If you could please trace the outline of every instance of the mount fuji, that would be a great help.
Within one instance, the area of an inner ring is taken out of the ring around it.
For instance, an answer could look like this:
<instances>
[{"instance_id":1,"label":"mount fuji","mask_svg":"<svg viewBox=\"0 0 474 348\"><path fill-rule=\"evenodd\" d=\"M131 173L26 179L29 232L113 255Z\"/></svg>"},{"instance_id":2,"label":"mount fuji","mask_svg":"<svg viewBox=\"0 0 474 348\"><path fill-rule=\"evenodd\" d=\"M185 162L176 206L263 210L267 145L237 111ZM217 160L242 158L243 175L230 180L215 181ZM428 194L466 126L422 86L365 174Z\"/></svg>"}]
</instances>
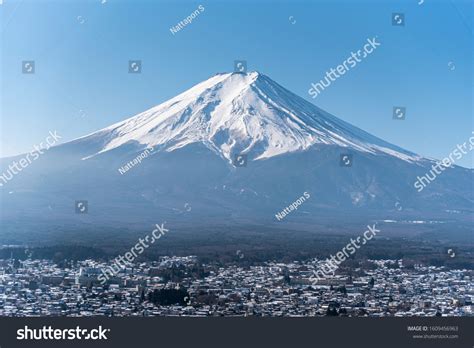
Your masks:
<instances>
[{"instance_id":1,"label":"mount fuji","mask_svg":"<svg viewBox=\"0 0 474 348\"><path fill-rule=\"evenodd\" d=\"M195 221L205 225L228 223L312 223L319 220L384 219L419 221L438 220L472 220L474 197L472 187L474 170L453 166L445 171L420 193L413 186L418 177L428 172L436 161L395 146L339 119L291 92L260 72L218 74L161 104L130 118L88 135L52 148L0 189L2 206L0 219L4 222L34 221L41 224L94 223L115 226L151 221ZM300 197L305 191L312 196L282 222L276 221L275 215ZM76 200L88 200L88 214L77 214L73 209ZM21 157L0 159L0 168L3 173L10 163ZM142 159L123 174L118 170L138 157ZM350 166L341 165L341 155L350 158ZM237 157L246 159L243 163L235 163Z\"/></svg>"},{"instance_id":2,"label":"mount fuji","mask_svg":"<svg viewBox=\"0 0 474 348\"><path fill-rule=\"evenodd\" d=\"M285 89L264 75L256 72L245 74L219 74L201 83L172 99L138 115L78 140L88 142L97 140L103 144L93 156L112 150L134 141L143 147L157 147L162 151L173 151L194 143L201 143L219 156L231 163L233 153L247 153L255 160L267 159L282 154L304 151L315 145L335 145L373 154L380 153L392 155L407 161L420 160L419 156L385 142L332 116Z\"/></svg>"}]
</instances>

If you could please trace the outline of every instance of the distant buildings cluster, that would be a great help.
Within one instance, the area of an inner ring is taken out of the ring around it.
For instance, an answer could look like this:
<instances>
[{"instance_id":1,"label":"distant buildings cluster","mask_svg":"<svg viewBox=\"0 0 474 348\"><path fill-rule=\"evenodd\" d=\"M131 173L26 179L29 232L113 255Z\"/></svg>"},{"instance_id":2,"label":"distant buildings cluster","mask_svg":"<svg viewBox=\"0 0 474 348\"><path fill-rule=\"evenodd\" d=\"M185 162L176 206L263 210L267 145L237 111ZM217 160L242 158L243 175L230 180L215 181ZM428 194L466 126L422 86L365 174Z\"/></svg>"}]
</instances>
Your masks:
<instances>
[{"instance_id":1,"label":"distant buildings cluster","mask_svg":"<svg viewBox=\"0 0 474 348\"><path fill-rule=\"evenodd\" d=\"M268 262L258 266L245 267L234 265L223 267L210 264L200 265L206 272L198 276L193 270L198 263L197 257L163 257L160 261L140 263L122 269L104 285L99 284L98 277L109 264L90 260L79 262L61 268L48 260L0 260L0 316L241 316L323 316L327 315L358 316L473 316L474 287L471 270L450 270L440 267L416 265L412 268L405 268L400 260L372 260L373 268L365 270L355 269L353 273L362 275L334 275L312 284L312 275L322 261L284 263ZM165 306L149 300L149 294L164 289L186 289L186 295L180 303ZM180 269L179 281L168 275L170 269Z\"/></svg>"}]
</instances>

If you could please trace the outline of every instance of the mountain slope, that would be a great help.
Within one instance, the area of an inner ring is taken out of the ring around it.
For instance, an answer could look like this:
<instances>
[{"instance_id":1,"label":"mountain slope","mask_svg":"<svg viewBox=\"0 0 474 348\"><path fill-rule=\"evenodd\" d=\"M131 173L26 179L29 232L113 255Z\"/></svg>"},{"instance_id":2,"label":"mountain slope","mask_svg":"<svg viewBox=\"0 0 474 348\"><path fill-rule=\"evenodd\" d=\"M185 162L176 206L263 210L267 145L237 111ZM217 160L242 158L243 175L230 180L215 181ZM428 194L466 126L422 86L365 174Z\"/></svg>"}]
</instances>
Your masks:
<instances>
[{"instance_id":1,"label":"mountain slope","mask_svg":"<svg viewBox=\"0 0 474 348\"><path fill-rule=\"evenodd\" d=\"M85 223L121 228L127 225L160 221L209 226L224 224L269 224L304 223L310 226L323 220L330 222L382 219L420 221L472 221L474 196L472 188L473 170L455 166L444 172L419 194L413 186L416 179L429 171L434 162L386 142L331 115L287 90L266 76L256 72L249 73L218 74L166 102L126 120L78 139L52 148L1 188L0 223L26 231L31 224L48 227ZM311 196L298 210L291 213L282 221L277 221L274 216L305 193ZM77 214L74 209L75 200L89 200L89 214ZM124 173L118 171L150 147L152 152ZM233 165L234 156L242 153L248 155L248 163L244 168ZM341 166L340 159L341 154L350 154L354 158L350 167ZM14 158L0 159L0 168L3 172Z\"/></svg>"},{"instance_id":2,"label":"mountain slope","mask_svg":"<svg viewBox=\"0 0 474 348\"><path fill-rule=\"evenodd\" d=\"M263 159L287 153L305 150L316 144L336 145L370 153L384 153L409 161L416 161L421 157L381 140L327 113L287 90L263 74L257 72L219 74L199 84L170 100L127 120L118 123L82 139L85 140L96 137L107 139L103 147L94 155L114 149L130 142L137 142L144 147L157 147L163 150L172 151L190 144L200 142L231 162L234 154L248 153L253 160Z\"/></svg>"}]
</instances>

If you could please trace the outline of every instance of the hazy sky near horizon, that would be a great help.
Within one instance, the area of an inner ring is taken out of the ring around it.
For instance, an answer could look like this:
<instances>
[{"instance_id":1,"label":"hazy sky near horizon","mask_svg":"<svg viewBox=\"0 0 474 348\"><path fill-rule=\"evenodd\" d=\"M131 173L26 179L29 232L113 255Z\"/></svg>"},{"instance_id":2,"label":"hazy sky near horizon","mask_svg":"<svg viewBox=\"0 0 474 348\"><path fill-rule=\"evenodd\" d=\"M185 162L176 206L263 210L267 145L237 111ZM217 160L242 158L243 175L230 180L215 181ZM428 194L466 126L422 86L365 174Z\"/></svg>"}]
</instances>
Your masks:
<instances>
[{"instance_id":1,"label":"hazy sky near horizon","mask_svg":"<svg viewBox=\"0 0 474 348\"><path fill-rule=\"evenodd\" d=\"M56 130L65 142L90 133L132 116L166 100L219 72L233 71L234 60L247 60L248 70L258 70L290 90L336 116L387 141L427 157L442 158L469 138L474 129L473 112L474 97L473 90L473 2L469 0L339 1L178 1L86 0L80 1L4 0L1 6L1 62L0 157L26 152L45 139L51 130ZM336 67L374 36L381 44L377 50L335 81L314 100L308 93L311 83L321 80L329 69ZM169 30L196 10L200 4L205 8L191 23L175 34ZM129 74L128 60L142 60L142 74ZM393 106L406 106L406 120L392 120ZM392 13L405 13L405 26L392 26ZM35 61L35 74L22 74L22 61ZM474 167L473 152L456 163L466 167Z\"/></svg>"}]
</instances>

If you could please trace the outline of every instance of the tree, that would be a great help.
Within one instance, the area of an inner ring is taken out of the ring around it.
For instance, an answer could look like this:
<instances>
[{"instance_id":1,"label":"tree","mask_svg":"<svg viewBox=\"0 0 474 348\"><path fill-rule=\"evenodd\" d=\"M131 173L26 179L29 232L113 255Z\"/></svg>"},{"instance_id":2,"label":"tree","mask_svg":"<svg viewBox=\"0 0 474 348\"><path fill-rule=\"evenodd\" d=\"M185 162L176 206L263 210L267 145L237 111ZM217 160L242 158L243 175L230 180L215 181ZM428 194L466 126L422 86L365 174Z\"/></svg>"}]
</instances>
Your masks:
<instances>
[{"instance_id":1,"label":"tree","mask_svg":"<svg viewBox=\"0 0 474 348\"><path fill-rule=\"evenodd\" d=\"M335 306L331 305L329 305L326 313L326 316L337 316L339 315L337 310Z\"/></svg>"},{"instance_id":2,"label":"tree","mask_svg":"<svg viewBox=\"0 0 474 348\"><path fill-rule=\"evenodd\" d=\"M179 289L159 289L161 290L155 289L153 292L149 293L149 301L157 305L161 305L165 306L179 304L177 305L185 306L186 304L185 297L189 297L187 290L181 288Z\"/></svg>"}]
</instances>

